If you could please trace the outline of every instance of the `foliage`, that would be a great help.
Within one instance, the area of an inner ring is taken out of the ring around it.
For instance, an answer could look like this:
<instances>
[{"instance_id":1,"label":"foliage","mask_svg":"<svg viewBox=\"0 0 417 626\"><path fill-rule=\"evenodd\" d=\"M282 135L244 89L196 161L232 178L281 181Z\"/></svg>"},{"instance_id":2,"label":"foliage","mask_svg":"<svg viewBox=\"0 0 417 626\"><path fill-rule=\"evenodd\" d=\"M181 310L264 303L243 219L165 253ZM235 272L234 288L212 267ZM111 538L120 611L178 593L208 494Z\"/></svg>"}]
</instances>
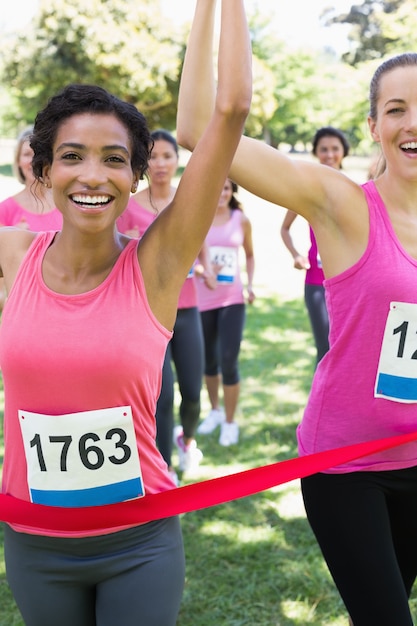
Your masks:
<instances>
[{"instance_id":1,"label":"foliage","mask_svg":"<svg viewBox=\"0 0 417 626\"><path fill-rule=\"evenodd\" d=\"M384 56L415 48L415 31L417 24L415 0L363 0L362 4L354 4L348 13L335 15L335 9L330 9L326 12L327 18L327 24L348 24L352 26L349 37L351 44L350 50L343 55L343 60L354 65L370 60L379 59Z\"/></svg>"},{"instance_id":2,"label":"foliage","mask_svg":"<svg viewBox=\"0 0 417 626\"><path fill-rule=\"evenodd\" d=\"M355 81L354 70L342 64L334 56L315 51L289 48L283 41L277 40L271 30L270 21L264 13L255 12L249 19L254 57L254 92L251 111L247 124L247 131L251 136L263 139L272 145L288 144L293 147L298 146L302 149L307 146L319 126L332 124L341 128L346 132L353 146L357 146L364 138L362 132L363 122L367 117L363 114L366 91L352 90L352 85ZM354 92L360 99L360 106L356 108L356 102L352 96ZM347 109L346 102L354 105L351 109Z\"/></svg>"},{"instance_id":3,"label":"foliage","mask_svg":"<svg viewBox=\"0 0 417 626\"><path fill-rule=\"evenodd\" d=\"M328 83L329 76L325 67L321 67L322 72L317 71L320 65L319 57L306 52L298 51L291 51L281 65L281 71L276 75L280 78L276 85L276 96L278 105L272 120L273 135L277 142L283 141L294 147L298 141L304 144L310 141L315 132L317 123L316 116L319 111L325 113L326 119L325 124L330 124L329 109L325 112L321 104L321 97L329 90Z\"/></svg>"},{"instance_id":4,"label":"foliage","mask_svg":"<svg viewBox=\"0 0 417 626\"><path fill-rule=\"evenodd\" d=\"M162 127L175 130L178 89L187 36L188 25L179 29L164 19L159 1L143 0L138 11L136 0L92 0L88 3L76 0L41 0L40 9L28 29L5 41L1 55L3 66L4 86L0 96L0 133L14 136L21 127L32 121L49 96L69 82L90 82L102 85L117 95L135 104L145 113L151 128ZM353 26L350 36L351 48L342 61L333 52L307 49L294 49L278 38L272 27L273 21L259 1L249 16L253 52L254 90L251 110L246 127L246 133L275 146L286 144L295 149L309 149L310 141L318 127L331 124L340 128L347 134L353 150L363 153L369 152L371 142L366 123L368 109L367 92L375 62L380 60L381 54L412 46L416 23L417 0L364 0L363 4L353 5L349 13L336 16L334 8L326 11L322 18L328 26L344 23Z\"/></svg>"},{"instance_id":5,"label":"foliage","mask_svg":"<svg viewBox=\"0 0 417 626\"><path fill-rule=\"evenodd\" d=\"M416 52L416 46L415 35L417 27L417 0L402 0L398 8L395 13L395 19L387 13L383 13L380 18L383 31L389 41L387 44L386 52L391 55L412 50Z\"/></svg>"},{"instance_id":6,"label":"foliage","mask_svg":"<svg viewBox=\"0 0 417 626\"><path fill-rule=\"evenodd\" d=\"M70 82L88 82L101 85L117 95L137 105L147 117L151 126L174 127L177 101L177 86L183 49L183 40L164 19L155 0L142 0L139 11L136 0L90 0L87 4L81 0L43 0L38 14L34 19L29 29L10 42L3 53L3 73L18 110L23 112L25 121L32 121L36 113L51 95ZM10 111L10 118L15 113Z\"/></svg>"}]
</instances>

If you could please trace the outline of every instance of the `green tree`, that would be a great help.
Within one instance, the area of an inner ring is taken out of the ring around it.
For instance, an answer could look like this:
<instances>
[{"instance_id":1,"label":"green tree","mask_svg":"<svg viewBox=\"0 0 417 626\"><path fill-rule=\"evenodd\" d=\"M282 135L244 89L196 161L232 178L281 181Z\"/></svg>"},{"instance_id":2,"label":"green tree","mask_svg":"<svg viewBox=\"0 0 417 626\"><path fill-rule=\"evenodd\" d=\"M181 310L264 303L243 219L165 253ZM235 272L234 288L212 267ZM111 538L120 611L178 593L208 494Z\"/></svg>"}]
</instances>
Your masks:
<instances>
[{"instance_id":1,"label":"green tree","mask_svg":"<svg viewBox=\"0 0 417 626\"><path fill-rule=\"evenodd\" d=\"M310 135L311 122L307 120L309 109L304 108L307 100L309 104L315 99L314 76L316 69L315 53L290 50L282 40L277 39L271 28L272 19L257 7L249 19L254 59L254 89L251 112L247 124L248 131L252 136L264 139L268 143L275 146L281 143L296 144Z\"/></svg>"},{"instance_id":2,"label":"green tree","mask_svg":"<svg viewBox=\"0 0 417 626\"><path fill-rule=\"evenodd\" d=\"M417 51L416 39L417 19L417 0L402 0L393 16L388 14L381 15L381 27L387 38L389 40L386 47L386 53L390 54L395 54L406 51Z\"/></svg>"},{"instance_id":3,"label":"green tree","mask_svg":"<svg viewBox=\"0 0 417 626\"><path fill-rule=\"evenodd\" d=\"M402 44L401 33L391 26L397 22L398 12L403 10L406 6L410 4L408 0L365 0L360 4L353 4L349 12L337 15L334 9L330 9L325 12L323 18L328 26L335 24L350 24L351 28L349 36L350 48L343 56L344 61L353 65L366 61L380 58L386 55L389 51ZM415 24L415 18L413 19L408 7L403 14ZM415 12L415 2L411 2L414 6Z\"/></svg>"},{"instance_id":4,"label":"green tree","mask_svg":"<svg viewBox=\"0 0 417 626\"><path fill-rule=\"evenodd\" d=\"M138 11L137 0L91 0L87 3L77 0L41 0L40 10L28 29L3 44L2 59L5 90L0 102L3 112L2 130L9 128L12 135L22 125L32 122L37 112L51 95L69 82L89 82L101 85L122 98L134 103L146 115L151 128L162 127L175 130L178 88L187 37L188 26L176 28L164 19L158 0L142 0ZM366 138L363 122L366 118L366 88L362 88L353 68L344 64L334 55L313 50L295 50L276 37L272 27L273 21L260 4L249 16L253 48L254 90L252 105L246 128L247 134L264 140L270 144L308 145L318 126L332 124L342 128L348 135L354 147Z\"/></svg>"},{"instance_id":5,"label":"green tree","mask_svg":"<svg viewBox=\"0 0 417 626\"><path fill-rule=\"evenodd\" d=\"M175 124L179 73L184 50L184 36L172 28L162 16L158 2L154 0L142 0L139 10L137 0L47 0L42 0L39 12L28 29L6 45L2 54L4 79L17 108L9 113L10 118L30 122L51 95L70 82L89 82L101 85L122 98L133 103L146 115L151 127L162 126L172 129Z\"/></svg>"},{"instance_id":6,"label":"green tree","mask_svg":"<svg viewBox=\"0 0 417 626\"><path fill-rule=\"evenodd\" d=\"M254 58L254 90L251 112L247 124L247 132L252 136L263 139L271 145L287 144L294 148L310 148L312 138L318 127L325 125L333 125L342 129L347 135L353 148L363 144L365 150L369 145L369 136L366 125L367 106L367 85L362 76L367 74L340 61L334 52L305 49L293 49L282 41L277 39L271 27L272 20L263 11L255 11L249 18Z\"/></svg>"},{"instance_id":7,"label":"green tree","mask_svg":"<svg viewBox=\"0 0 417 626\"><path fill-rule=\"evenodd\" d=\"M261 138L270 144L272 140L270 129L270 121L274 114L277 105L275 93L275 88L277 77L274 71L273 59L284 55L285 45L272 34L270 29L271 17L256 5L248 20L250 29L253 54L253 93L251 109L246 125L246 132L253 137Z\"/></svg>"}]
</instances>

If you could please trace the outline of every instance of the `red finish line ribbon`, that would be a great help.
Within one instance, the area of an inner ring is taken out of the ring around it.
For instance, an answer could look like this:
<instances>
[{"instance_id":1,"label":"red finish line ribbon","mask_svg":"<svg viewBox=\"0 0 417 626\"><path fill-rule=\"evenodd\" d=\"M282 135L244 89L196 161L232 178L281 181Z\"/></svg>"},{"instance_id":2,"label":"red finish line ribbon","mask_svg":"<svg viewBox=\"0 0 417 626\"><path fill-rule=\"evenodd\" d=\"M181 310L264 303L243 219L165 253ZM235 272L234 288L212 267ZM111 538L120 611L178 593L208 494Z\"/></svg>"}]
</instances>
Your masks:
<instances>
[{"instance_id":1,"label":"red finish line ribbon","mask_svg":"<svg viewBox=\"0 0 417 626\"><path fill-rule=\"evenodd\" d=\"M144 523L217 505L254 494L291 481L308 476L362 457L370 455L417 440L417 432L365 442L271 464L208 480L195 483L138 499L116 504L93 507L71 508L54 507L30 503L4 494L0 496L0 521L56 531L65 531L86 532L98 529L114 528Z\"/></svg>"}]
</instances>

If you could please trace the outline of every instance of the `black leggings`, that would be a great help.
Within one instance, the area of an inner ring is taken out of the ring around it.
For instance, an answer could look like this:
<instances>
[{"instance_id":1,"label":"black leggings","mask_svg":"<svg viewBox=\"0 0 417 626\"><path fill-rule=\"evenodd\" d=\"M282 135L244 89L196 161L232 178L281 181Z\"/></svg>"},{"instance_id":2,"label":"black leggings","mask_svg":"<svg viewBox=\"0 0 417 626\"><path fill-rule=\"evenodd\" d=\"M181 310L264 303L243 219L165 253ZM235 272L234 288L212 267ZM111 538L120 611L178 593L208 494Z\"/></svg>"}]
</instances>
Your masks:
<instances>
[{"instance_id":1,"label":"black leggings","mask_svg":"<svg viewBox=\"0 0 417 626\"><path fill-rule=\"evenodd\" d=\"M417 466L409 469L377 472L356 472L345 474L318 474L302 479L302 491L308 519L319 544L330 571L355 626L412 626L413 622L409 611L408 599L417 574Z\"/></svg>"},{"instance_id":2,"label":"black leggings","mask_svg":"<svg viewBox=\"0 0 417 626\"><path fill-rule=\"evenodd\" d=\"M309 317L317 352L317 363L320 361L329 349L329 342L328 338L329 330L329 321L325 298L325 288L321 285L305 284L305 302Z\"/></svg>"},{"instance_id":3,"label":"black leggings","mask_svg":"<svg viewBox=\"0 0 417 626\"><path fill-rule=\"evenodd\" d=\"M201 316L203 328L205 355L205 375L210 376L215 376L221 373L223 385L236 385L239 381L238 358L242 339L245 320L245 304L236 304L202 312Z\"/></svg>"},{"instance_id":4,"label":"black leggings","mask_svg":"<svg viewBox=\"0 0 417 626\"><path fill-rule=\"evenodd\" d=\"M118 624L125 626L175 626L180 606L184 582L185 565L181 530L178 516L153 522L134 528L101 536L82 538L50 537L18 533L5 525L5 555L7 578L26 626L111 626Z\"/></svg>"},{"instance_id":5,"label":"black leggings","mask_svg":"<svg viewBox=\"0 0 417 626\"><path fill-rule=\"evenodd\" d=\"M200 396L202 385L204 354L204 345L200 314L197 307L178 310L173 336L169 343L165 357L162 374L162 386L156 409L157 441L158 448L167 464L171 466L171 460L173 443L174 411L174 375L172 366L174 362L181 399L179 411L181 424L186 437L193 437L200 417Z\"/></svg>"}]
</instances>

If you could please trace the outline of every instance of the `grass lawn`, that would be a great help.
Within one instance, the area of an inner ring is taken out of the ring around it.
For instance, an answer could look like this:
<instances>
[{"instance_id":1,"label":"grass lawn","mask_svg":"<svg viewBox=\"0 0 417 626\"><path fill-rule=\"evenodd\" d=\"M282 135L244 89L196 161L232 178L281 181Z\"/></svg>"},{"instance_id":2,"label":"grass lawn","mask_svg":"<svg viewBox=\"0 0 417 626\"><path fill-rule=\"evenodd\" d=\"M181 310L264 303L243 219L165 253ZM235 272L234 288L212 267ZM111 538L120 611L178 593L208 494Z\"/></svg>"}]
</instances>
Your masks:
<instances>
[{"instance_id":1,"label":"grass lawn","mask_svg":"<svg viewBox=\"0 0 417 626\"><path fill-rule=\"evenodd\" d=\"M346 612L329 575L306 519L300 496L298 480L288 484L219 506L183 515L182 522L187 563L185 592L177 626L347 626ZM313 372L315 352L302 296L303 274L292 269L291 261L278 236L284 211L242 192L244 207L253 224L256 262L256 290L258 297L253 306L247 308L247 319L240 361L242 385L238 419L241 428L240 445L223 449L218 443L218 432L198 439L205 458L193 480L202 480L292 458L297 455L295 433L307 399ZM2 557L0 553L0 626L23 626L7 586ZM306 226L301 219L296 222L300 239L306 247ZM413 614L417 624L417 594L412 599ZM205 390L202 397L204 415L209 408ZM0 176L0 198L8 195L2 189Z\"/></svg>"}]
</instances>

